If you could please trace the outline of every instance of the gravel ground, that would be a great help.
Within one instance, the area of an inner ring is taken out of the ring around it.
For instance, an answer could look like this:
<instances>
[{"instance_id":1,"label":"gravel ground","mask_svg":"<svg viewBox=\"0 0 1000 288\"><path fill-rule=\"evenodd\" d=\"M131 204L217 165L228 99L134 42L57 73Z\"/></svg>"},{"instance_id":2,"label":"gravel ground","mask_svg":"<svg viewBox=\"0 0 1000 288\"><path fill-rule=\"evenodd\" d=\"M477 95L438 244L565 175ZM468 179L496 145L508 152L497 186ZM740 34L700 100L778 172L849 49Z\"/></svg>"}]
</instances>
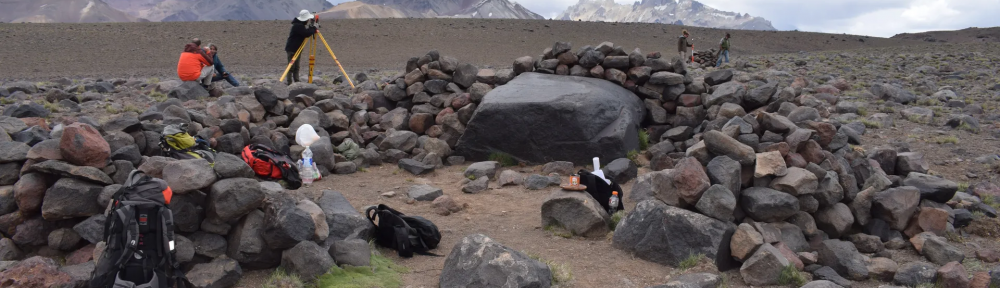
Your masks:
<instances>
[{"instance_id":1,"label":"gravel ground","mask_svg":"<svg viewBox=\"0 0 1000 288\"><path fill-rule=\"evenodd\" d=\"M211 42L220 45L220 58L234 74L270 75L280 73L286 60L283 50L290 21L228 21L222 22L60 24L0 24L0 60L0 79L30 79L43 80L55 77L79 78L84 77L160 77L165 80L175 78L176 61L183 46L191 37L199 37L207 44ZM360 19L356 20L333 20L322 23L325 38L351 75L375 69L401 70L409 57L422 55L432 49L482 67L509 67L515 58L527 55L541 55L541 47L547 47L558 41L570 41L575 48L610 41L629 50L639 47L644 52L659 51L672 56L682 26L657 24L584 22L537 20L423 19ZM733 31L733 56L825 50L841 50L923 44L919 41L804 32ZM726 30L689 27L696 49L705 49L715 46ZM336 73L337 69L328 53L324 51L317 54L318 71L322 73Z\"/></svg>"}]
</instances>

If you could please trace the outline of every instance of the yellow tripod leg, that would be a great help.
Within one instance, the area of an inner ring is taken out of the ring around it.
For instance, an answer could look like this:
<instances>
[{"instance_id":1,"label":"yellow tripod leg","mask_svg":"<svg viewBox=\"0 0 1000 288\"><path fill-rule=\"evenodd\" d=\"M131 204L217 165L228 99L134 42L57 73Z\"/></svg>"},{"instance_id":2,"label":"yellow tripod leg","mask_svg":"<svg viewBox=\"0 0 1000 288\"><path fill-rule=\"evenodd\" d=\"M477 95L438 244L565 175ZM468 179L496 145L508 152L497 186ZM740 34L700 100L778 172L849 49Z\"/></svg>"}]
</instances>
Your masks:
<instances>
[{"instance_id":1,"label":"yellow tripod leg","mask_svg":"<svg viewBox=\"0 0 1000 288\"><path fill-rule=\"evenodd\" d=\"M316 36L314 35L311 37L313 41L310 42L309 55L309 69L308 82L306 83L313 83L313 79L315 62L315 53L317 49L316 41Z\"/></svg>"},{"instance_id":2,"label":"yellow tripod leg","mask_svg":"<svg viewBox=\"0 0 1000 288\"><path fill-rule=\"evenodd\" d=\"M291 68L300 55L303 50L306 46L308 42L308 38L300 47L289 62L289 63L284 71L284 72L279 80L280 82L284 82L287 75L290 71Z\"/></svg>"},{"instance_id":3,"label":"yellow tripod leg","mask_svg":"<svg viewBox=\"0 0 1000 288\"><path fill-rule=\"evenodd\" d=\"M321 40L334 60L338 66L340 70L347 80L352 88L352 89L356 87L355 86L350 78L335 55L327 42L323 36L318 32L315 34L318 35L320 40Z\"/></svg>"}]
</instances>

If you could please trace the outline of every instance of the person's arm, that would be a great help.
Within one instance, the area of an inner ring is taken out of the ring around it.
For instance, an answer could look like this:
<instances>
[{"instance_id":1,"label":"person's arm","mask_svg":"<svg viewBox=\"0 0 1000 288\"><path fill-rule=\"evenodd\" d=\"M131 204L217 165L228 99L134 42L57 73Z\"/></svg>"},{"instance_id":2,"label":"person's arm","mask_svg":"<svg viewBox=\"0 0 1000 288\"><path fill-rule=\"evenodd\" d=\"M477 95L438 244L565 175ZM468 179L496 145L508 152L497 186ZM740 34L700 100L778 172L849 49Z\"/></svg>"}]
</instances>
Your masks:
<instances>
[{"instance_id":1,"label":"person's arm","mask_svg":"<svg viewBox=\"0 0 1000 288\"><path fill-rule=\"evenodd\" d=\"M221 61L219 59L217 53L214 55L213 56L213 62L215 66L215 69L222 74L228 74L228 72L225 68Z\"/></svg>"}]
</instances>

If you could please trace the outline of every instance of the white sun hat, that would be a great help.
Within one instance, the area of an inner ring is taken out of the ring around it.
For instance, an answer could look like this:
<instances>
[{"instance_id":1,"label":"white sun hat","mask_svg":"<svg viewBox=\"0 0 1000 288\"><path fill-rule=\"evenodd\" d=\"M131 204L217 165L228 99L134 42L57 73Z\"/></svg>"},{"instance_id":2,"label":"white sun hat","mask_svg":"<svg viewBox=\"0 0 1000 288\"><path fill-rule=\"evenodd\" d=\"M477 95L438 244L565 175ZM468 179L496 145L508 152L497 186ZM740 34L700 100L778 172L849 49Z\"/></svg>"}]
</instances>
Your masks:
<instances>
[{"instance_id":1,"label":"white sun hat","mask_svg":"<svg viewBox=\"0 0 1000 288\"><path fill-rule=\"evenodd\" d=\"M297 19L301 21L308 21L308 20L313 18L315 16L307 10L301 10Z\"/></svg>"}]
</instances>

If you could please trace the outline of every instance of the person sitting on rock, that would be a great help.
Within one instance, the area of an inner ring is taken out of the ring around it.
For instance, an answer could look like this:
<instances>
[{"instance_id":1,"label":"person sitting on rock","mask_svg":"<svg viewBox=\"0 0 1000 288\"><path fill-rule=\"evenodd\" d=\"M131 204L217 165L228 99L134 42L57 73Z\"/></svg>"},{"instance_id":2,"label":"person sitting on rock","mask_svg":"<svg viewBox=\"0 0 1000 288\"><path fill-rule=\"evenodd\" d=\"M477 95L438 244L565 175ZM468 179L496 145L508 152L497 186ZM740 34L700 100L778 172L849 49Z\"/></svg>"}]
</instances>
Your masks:
<instances>
[{"instance_id":1,"label":"person sitting on rock","mask_svg":"<svg viewBox=\"0 0 1000 288\"><path fill-rule=\"evenodd\" d=\"M717 59L716 67L721 66L723 59L722 57L725 57L725 63L729 63L730 38L730 34L727 32L725 36L720 42L719 52L717 56L718 60Z\"/></svg>"},{"instance_id":2,"label":"person sitting on rock","mask_svg":"<svg viewBox=\"0 0 1000 288\"><path fill-rule=\"evenodd\" d=\"M197 81L204 87L210 86L213 77L214 67L212 60L214 58L208 55L194 43L189 43L185 45L184 50L181 54L178 63L177 69L178 77L183 81Z\"/></svg>"},{"instance_id":3,"label":"person sitting on rock","mask_svg":"<svg viewBox=\"0 0 1000 288\"><path fill-rule=\"evenodd\" d=\"M236 87L240 86L239 82L226 70L218 55L218 47L214 44L209 44L210 51L213 56L213 64L216 72L214 77L212 77L212 82L215 82L225 80L233 86Z\"/></svg>"},{"instance_id":4,"label":"person sitting on rock","mask_svg":"<svg viewBox=\"0 0 1000 288\"><path fill-rule=\"evenodd\" d=\"M693 44L690 43L688 39L690 35L687 30L682 30L682 36L679 37L678 44L678 49L679 55L684 62L688 62L688 58L687 53L689 47L693 48Z\"/></svg>"}]
</instances>

